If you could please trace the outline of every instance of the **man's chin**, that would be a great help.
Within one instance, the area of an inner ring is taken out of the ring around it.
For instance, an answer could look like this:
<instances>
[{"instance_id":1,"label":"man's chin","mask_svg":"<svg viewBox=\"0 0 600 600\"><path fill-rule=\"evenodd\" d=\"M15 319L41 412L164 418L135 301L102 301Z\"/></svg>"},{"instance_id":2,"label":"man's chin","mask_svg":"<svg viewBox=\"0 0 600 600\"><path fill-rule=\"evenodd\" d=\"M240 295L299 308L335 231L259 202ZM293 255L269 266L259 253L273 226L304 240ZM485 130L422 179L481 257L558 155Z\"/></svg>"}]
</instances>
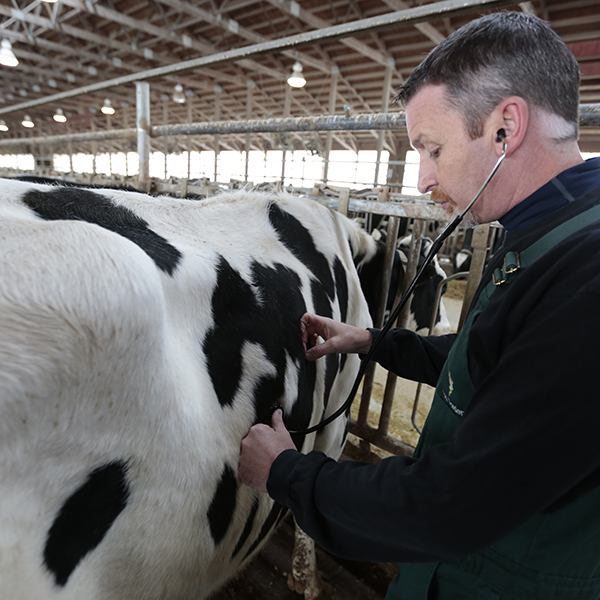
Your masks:
<instances>
[{"instance_id":1,"label":"man's chin","mask_svg":"<svg viewBox=\"0 0 600 600\"><path fill-rule=\"evenodd\" d=\"M464 217L461 223L462 226L466 228L472 228L480 224L479 218L470 210ZM455 204L451 209L446 211L448 215L448 220L451 221L457 218L461 214L462 210Z\"/></svg>"},{"instance_id":2,"label":"man's chin","mask_svg":"<svg viewBox=\"0 0 600 600\"><path fill-rule=\"evenodd\" d=\"M465 216L463 219L462 223L461 223L463 227L468 228L473 228L480 224L482 224L481 223L480 219L469 211Z\"/></svg>"},{"instance_id":3,"label":"man's chin","mask_svg":"<svg viewBox=\"0 0 600 600\"><path fill-rule=\"evenodd\" d=\"M448 220L451 221L460 215L462 211L447 193L438 187L431 192L430 198L435 202L442 205L448 216ZM471 228L481 224L479 220L470 210L463 219L462 224L464 227Z\"/></svg>"}]
</instances>

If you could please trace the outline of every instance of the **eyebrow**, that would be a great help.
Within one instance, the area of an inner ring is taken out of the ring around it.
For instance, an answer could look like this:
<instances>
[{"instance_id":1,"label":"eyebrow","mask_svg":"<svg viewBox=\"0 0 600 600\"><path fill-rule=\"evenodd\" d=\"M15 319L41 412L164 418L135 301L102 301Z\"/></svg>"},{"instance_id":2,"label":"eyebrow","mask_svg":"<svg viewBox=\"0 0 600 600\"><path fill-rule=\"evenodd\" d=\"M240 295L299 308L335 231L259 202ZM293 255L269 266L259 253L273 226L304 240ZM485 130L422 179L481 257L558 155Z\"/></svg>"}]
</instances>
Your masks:
<instances>
[{"instance_id":1,"label":"eyebrow","mask_svg":"<svg viewBox=\"0 0 600 600\"><path fill-rule=\"evenodd\" d=\"M413 149L417 150L420 148L424 148L426 143L429 143L437 145L439 142L433 139L429 134L424 132L419 135L412 141L409 137L409 142Z\"/></svg>"},{"instance_id":2,"label":"eyebrow","mask_svg":"<svg viewBox=\"0 0 600 600\"><path fill-rule=\"evenodd\" d=\"M409 143L412 148L417 151L418 151L419 148L424 148L424 146L423 137L427 138L427 136L419 135L418 137L411 141L409 137Z\"/></svg>"}]
</instances>

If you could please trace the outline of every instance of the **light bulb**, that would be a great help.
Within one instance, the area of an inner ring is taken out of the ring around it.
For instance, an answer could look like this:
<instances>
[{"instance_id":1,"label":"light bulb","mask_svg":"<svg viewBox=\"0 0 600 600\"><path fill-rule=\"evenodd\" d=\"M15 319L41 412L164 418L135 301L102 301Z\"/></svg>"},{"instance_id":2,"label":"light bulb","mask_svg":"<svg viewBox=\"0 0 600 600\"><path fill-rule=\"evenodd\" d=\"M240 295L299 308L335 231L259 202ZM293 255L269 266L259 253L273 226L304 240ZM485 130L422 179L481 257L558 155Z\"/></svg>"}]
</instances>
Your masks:
<instances>
[{"instance_id":1,"label":"light bulb","mask_svg":"<svg viewBox=\"0 0 600 600\"><path fill-rule=\"evenodd\" d=\"M113 115L115 112L115 110L111 103L110 99L106 98L104 101L104 104L101 109L101 112L106 115Z\"/></svg>"},{"instance_id":2,"label":"light bulb","mask_svg":"<svg viewBox=\"0 0 600 600\"><path fill-rule=\"evenodd\" d=\"M174 90L174 92L172 98L174 102L182 104L186 102L186 97L183 91L183 86L180 84L176 84Z\"/></svg>"},{"instance_id":3,"label":"light bulb","mask_svg":"<svg viewBox=\"0 0 600 600\"><path fill-rule=\"evenodd\" d=\"M306 84L306 80L303 75L302 70L302 64L298 61L292 66L292 73L287 79L287 83L292 87L297 88L301 88Z\"/></svg>"},{"instance_id":4,"label":"light bulb","mask_svg":"<svg viewBox=\"0 0 600 600\"><path fill-rule=\"evenodd\" d=\"M19 63L12 49L11 41L4 39L0 42L0 64L10 67L16 67Z\"/></svg>"},{"instance_id":5,"label":"light bulb","mask_svg":"<svg viewBox=\"0 0 600 600\"><path fill-rule=\"evenodd\" d=\"M56 122L63 123L67 121L67 119L62 109L61 108L57 108L56 112L53 116L53 118Z\"/></svg>"}]
</instances>

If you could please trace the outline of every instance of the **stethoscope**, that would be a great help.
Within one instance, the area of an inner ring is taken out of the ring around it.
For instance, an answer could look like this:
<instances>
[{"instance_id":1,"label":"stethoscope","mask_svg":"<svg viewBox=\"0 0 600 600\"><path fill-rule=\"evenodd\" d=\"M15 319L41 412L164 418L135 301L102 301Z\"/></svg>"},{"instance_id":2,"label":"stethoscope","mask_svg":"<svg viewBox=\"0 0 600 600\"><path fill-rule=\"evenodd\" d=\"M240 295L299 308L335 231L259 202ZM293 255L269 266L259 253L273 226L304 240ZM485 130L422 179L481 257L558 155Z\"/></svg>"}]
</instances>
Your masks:
<instances>
[{"instance_id":1,"label":"stethoscope","mask_svg":"<svg viewBox=\"0 0 600 600\"><path fill-rule=\"evenodd\" d=\"M347 411L350 407L358 390L359 385L374 354L384 337L398 317L412 294L422 275L440 249L443 243L454 231L462 221L466 214L480 197L492 179L506 155L507 147L506 141L503 141L506 136L504 129L500 129L497 134L496 142L503 144L502 152L491 172L475 196L462 213L454 219L434 241L423 263L408 288L382 328L367 354L363 358L352 388L344 404L328 417L315 425L303 430L289 431L290 434L308 434L322 429Z\"/></svg>"}]
</instances>

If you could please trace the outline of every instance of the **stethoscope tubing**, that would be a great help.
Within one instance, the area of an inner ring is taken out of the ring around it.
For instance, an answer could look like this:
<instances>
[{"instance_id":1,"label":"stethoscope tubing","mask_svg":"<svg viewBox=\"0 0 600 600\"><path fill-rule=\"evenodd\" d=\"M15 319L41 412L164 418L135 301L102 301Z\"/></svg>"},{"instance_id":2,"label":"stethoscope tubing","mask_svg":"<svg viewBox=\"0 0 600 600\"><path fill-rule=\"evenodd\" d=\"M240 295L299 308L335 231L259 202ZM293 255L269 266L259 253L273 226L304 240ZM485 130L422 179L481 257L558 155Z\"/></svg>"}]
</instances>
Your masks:
<instances>
[{"instance_id":1,"label":"stethoscope tubing","mask_svg":"<svg viewBox=\"0 0 600 600\"><path fill-rule=\"evenodd\" d=\"M335 420L349 409L354 399L367 368L385 335L389 331L408 301L424 272L442 246L443 242L450 236L462 221L467 213L479 198L488 185L506 156L507 145L504 140L502 152L494 167L477 193L462 213L455 218L434 241L422 265L399 302L383 326L379 334L372 344L367 354L362 358L359 371L354 381L353 386L345 402L332 414L315 425L303 430L290 431L289 434L301 434L306 435L322 429Z\"/></svg>"}]
</instances>

